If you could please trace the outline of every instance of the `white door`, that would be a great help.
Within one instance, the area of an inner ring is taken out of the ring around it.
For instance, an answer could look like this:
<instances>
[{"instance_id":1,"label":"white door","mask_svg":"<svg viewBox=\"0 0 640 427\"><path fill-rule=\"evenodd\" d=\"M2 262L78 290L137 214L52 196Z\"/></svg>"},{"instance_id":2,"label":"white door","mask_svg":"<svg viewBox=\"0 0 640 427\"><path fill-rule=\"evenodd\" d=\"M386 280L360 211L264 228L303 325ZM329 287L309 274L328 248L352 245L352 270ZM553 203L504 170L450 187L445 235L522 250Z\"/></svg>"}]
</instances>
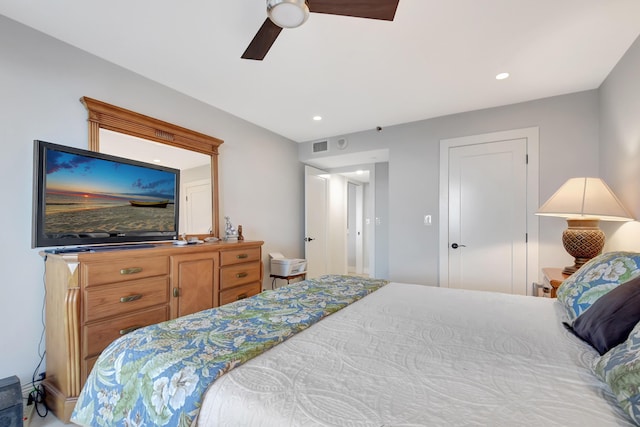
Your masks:
<instances>
[{"instance_id":1,"label":"white door","mask_svg":"<svg viewBox=\"0 0 640 427\"><path fill-rule=\"evenodd\" d=\"M327 251L328 197L328 176L326 172L320 170L309 166L305 166L305 257L307 261L307 278L312 278L320 276L327 273L327 263L328 257Z\"/></svg>"},{"instance_id":2,"label":"white door","mask_svg":"<svg viewBox=\"0 0 640 427\"><path fill-rule=\"evenodd\" d=\"M186 202L184 213L186 217L186 234L206 234L210 232L212 221L211 186L209 180L202 180L185 184Z\"/></svg>"},{"instance_id":3,"label":"white door","mask_svg":"<svg viewBox=\"0 0 640 427\"><path fill-rule=\"evenodd\" d=\"M355 230L356 234L355 239L355 246L356 274L363 274L363 232L364 234L363 222L364 208L363 189L363 185L357 185L355 191L355 196L356 200L355 207Z\"/></svg>"},{"instance_id":4,"label":"white door","mask_svg":"<svg viewBox=\"0 0 640 427\"><path fill-rule=\"evenodd\" d=\"M534 235L537 243L537 232L529 234L528 218L533 216L528 195L531 190L529 180L538 178L528 174L527 158L529 142L527 137L521 138L484 140L480 143L464 144L453 144L441 147L447 163L446 192L446 215L442 215L445 244L441 244L441 286L466 289L492 291L526 295L529 289L528 254L528 238ZM535 202L537 209L537 184Z\"/></svg>"}]
</instances>

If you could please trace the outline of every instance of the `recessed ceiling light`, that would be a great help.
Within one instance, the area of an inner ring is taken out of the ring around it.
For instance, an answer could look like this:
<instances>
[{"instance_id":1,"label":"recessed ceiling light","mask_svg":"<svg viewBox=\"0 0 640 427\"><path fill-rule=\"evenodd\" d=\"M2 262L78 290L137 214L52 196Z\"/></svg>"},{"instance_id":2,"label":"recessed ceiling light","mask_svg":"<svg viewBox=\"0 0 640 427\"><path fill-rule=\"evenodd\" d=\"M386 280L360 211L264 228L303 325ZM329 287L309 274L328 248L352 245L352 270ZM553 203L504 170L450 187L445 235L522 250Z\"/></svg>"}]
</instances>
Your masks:
<instances>
[{"instance_id":1,"label":"recessed ceiling light","mask_svg":"<svg viewBox=\"0 0 640 427\"><path fill-rule=\"evenodd\" d=\"M357 170L356 173L357 175L361 175L365 173L364 172L363 170Z\"/></svg>"},{"instance_id":2,"label":"recessed ceiling light","mask_svg":"<svg viewBox=\"0 0 640 427\"><path fill-rule=\"evenodd\" d=\"M159 159L154 159L153 162L156 163L161 163L163 162Z\"/></svg>"},{"instance_id":3,"label":"recessed ceiling light","mask_svg":"<svg viewBox=\"0 0 640 427\"><path fill-rule=\"evenodd\" d=\"M322 117L317 115L318 116L314 116L313 119L315 121L321 121L322 119Z\"/></svg>"},{"instance_id":4,"label":"recessed ceiling light","mask_svg":"<svg viewBox=\"0 0 640 427\"><path fill-rule=\"evenodd\" d=\"M498 80L503 80L508 78L510 73L504 72L502 73L497 74L495 78Z\"/></svg>"}]
</instances>

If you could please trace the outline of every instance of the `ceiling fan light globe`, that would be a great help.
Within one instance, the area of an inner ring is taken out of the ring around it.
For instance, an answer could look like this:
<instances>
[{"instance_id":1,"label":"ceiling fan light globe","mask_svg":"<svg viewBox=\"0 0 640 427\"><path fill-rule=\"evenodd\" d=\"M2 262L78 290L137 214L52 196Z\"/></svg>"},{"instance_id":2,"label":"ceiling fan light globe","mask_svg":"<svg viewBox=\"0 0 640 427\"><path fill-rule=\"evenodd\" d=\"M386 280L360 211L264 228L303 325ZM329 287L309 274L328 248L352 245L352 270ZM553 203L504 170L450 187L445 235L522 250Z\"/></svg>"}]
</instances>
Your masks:
<instances>
[{"instance_id":1,"label":"ceiling fan light globe","mask_svg":"<svg viewBox=\"0 0 640 427\"><path fill-rule=\"evenodd\" d=\"M269 17L273 23L282 28L294 28L300 26L306 21L309 15L309 9L305 0L267 0L267 12Z\"/></svg>"}]
</instances>

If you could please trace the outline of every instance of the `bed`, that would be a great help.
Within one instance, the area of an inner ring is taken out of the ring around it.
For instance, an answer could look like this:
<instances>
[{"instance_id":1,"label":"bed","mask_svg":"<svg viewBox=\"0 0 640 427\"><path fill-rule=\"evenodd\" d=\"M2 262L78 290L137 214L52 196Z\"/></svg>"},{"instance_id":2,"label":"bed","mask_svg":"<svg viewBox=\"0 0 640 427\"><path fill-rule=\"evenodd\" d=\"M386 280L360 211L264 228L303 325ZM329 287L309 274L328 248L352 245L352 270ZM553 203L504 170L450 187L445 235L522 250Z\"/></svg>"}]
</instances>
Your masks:
<instances>
[{"instance_id":1,"label":"bed","mask_svg":"<svg viewBox=\"0 0 640 427\"><path fill-rule=\"evenodd\" d=\"M640 359L640 327L634 323L621 342L601 354L578 331L576 320L585 312L601 310L597 301L640 278L640 255L618 252L586 265L588 274L576 274L559 291L559 300L474 291L468 291L340 276L328 276L285 286L249 299L136 331L114 342L102 353L78 400L72 421L81 425L318 426L422 426L489 425L564 426L574 425L629 426L638 421L639 377L635 361ZM598 279L592 270L600 267Z\"/></svg>"}]
</instances>

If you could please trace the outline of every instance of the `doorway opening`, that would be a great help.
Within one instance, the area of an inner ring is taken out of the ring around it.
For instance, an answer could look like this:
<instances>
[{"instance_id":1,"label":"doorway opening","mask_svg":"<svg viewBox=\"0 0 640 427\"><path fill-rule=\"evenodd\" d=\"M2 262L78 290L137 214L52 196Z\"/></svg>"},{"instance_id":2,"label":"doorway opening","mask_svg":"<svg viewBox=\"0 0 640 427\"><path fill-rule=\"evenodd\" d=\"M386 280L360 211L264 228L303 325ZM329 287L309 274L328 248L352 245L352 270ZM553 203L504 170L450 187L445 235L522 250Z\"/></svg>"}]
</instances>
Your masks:
<instances>
[{"instance_id":1,"label":"doorway opening","mask_svg":"<svg viewBox=\"0 0 640 427\"><path fill-rule=\"evenodd\" d=\"M365 165L347 166L323 171L322 178L327 180L326 201L318 202L318 193L323 193L307 187L306 192L312 191L314 193L305 195L305 222L306 226L305 237L305 257L310 271L314 270L313 265L318 264L323 267L318 270L328 274L346 274L367 277L375 277L375 168L375 164ZM313 213L318 211L310 203L324 206L327 218L320 218ZM310 235L319 229L327 230L323 236ZM324 251L325 256L319 255L318 250ZM324 222L318 227L317 221ZM320 176L316 169L315 176Z\"/></svg>"}]
</instances>

